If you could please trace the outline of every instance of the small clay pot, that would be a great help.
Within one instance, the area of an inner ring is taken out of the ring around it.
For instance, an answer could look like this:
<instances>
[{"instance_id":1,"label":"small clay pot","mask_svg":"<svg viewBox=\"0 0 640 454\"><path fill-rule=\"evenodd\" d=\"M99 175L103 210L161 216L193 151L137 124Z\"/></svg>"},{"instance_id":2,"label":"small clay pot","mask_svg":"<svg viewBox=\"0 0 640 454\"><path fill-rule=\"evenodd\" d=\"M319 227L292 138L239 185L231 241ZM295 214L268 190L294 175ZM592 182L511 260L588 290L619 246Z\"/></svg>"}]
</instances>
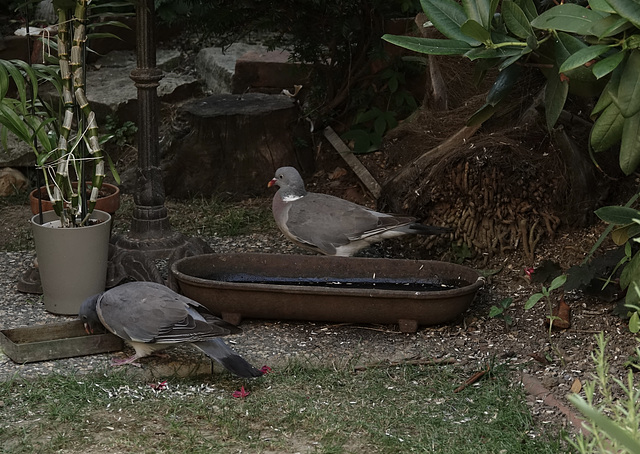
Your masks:
<instances>
[{"instance_id":1,"label":"small clay pot","mask_svg":"<svg viewBox=\"0 0 640 454\"><path fill-rule=\"evenodd\" d=\"M106 212L113 216L120 206L120 190L117 186L107 183L103 183L99 193L106 194L98 198L95 208L96 209ZM40 188L42 200L42 212L50 211L53 210L53 204L48 198L48 194L44 186ZM33 214L39 214L39 201L37 195L37 189L34 189L29 196L31 209ZM74 182L72 186L77 187L77 182Z\"/></svg>"}]
</instances>

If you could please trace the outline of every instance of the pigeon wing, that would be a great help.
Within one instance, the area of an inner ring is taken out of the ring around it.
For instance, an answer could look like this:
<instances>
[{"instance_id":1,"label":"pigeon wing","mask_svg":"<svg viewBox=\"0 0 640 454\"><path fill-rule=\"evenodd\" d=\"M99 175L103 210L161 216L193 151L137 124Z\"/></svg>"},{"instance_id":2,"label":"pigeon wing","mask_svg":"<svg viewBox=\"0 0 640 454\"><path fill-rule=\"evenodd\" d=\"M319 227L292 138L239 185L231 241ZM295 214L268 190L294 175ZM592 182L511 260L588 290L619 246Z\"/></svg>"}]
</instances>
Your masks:
<instances>
[{"instance_id":1,"label":"pigeon wing","mask_svg":"<svg viewBox=\"0 0 640 454\"><path fill-rule=\"evenodd\" d=\"M415 219L408 217L397 217L376 212L367 208L340 198L324 194L308 193L305 197L291 204L288 214L287 226L290 233L300 241L314 245L329 253L334 253L336 248L380 233L384 231L408 224Z\"/></svg>"},{"instance_id":2,"label":"pigeon wing","mask_svg":"<svg viewBox=\"0 0 640 454\"><path fill-rule=\"evenodd\" d=\"M177 343L204 340L230 333L228 329L210 323L195 310L198 304L174 292L164 285L148 282L134 282L116 287L104 293L98 302L97 309L101 321L106 328L123 339L138 342Z\"/></svg>"}]
</instances>

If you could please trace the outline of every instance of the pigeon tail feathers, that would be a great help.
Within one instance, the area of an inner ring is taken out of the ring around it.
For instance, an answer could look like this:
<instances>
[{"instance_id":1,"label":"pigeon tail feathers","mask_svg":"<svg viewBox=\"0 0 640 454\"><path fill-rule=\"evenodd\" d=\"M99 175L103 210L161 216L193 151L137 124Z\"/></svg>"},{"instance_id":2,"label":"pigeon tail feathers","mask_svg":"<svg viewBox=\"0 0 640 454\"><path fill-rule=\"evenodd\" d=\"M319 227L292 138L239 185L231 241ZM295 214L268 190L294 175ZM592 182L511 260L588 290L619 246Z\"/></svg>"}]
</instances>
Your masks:
<instances>
[{"instance_id":1,"label":"pigeon tail feathers","mask_svg":"<svg viewBox=\"0 0 640 454\"><path fill-rule=\"evenodd\" d=\"M191 342L194 346L219 363L226 369L239 377L248 378L258 377L264 374L261 370L257 369L227 346L222 339L214 339L205 341Z\"/></svg>"}]
</instances>

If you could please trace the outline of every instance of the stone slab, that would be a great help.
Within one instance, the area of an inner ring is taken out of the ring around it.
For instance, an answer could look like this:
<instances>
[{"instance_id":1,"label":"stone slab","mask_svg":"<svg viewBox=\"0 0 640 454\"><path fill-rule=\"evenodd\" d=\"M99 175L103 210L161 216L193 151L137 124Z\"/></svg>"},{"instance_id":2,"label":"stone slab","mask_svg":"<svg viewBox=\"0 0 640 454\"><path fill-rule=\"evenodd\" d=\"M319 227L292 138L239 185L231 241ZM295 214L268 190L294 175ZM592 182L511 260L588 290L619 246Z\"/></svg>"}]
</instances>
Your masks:
<instances>
[{"instance_id":1,"label":"stone slab","mask_svg":"<svg viewBox=\"0 0 640 454\"><path fill-rule=\"evenodd\" d=\"M249 52L267 52L267 47L258 44L236 43L224 49L216 47L205 48L199 51L196 57L196 69L198 76L204 83L207 93L214 94L224 94L231 93L232 80L236 67L236 62L240 56L247 54Z\"/></svg>"}]
</instances>

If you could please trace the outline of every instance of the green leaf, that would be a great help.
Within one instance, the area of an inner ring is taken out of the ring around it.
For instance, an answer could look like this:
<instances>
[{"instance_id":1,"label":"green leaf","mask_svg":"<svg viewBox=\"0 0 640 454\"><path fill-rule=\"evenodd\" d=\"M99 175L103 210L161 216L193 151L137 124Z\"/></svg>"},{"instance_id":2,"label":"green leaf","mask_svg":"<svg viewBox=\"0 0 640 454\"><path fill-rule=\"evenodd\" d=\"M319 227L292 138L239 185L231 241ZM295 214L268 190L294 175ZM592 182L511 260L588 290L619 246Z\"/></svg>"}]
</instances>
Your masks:
<instances>
[{"instance_id":1,"label":"green leaf","mask_svg":"<svg viewBox=\"0 0 640 454\"><path fill-rule=\"evenodd\" d=\"M5 97L8 91L9 83L9 76L7 71L4 65L4 61L0 60L0 101Z\"/></svg>"},{"instance_id":2,"label":"green leaf","mask_svg":"<svg viewBox=\"0 0 640 454\"><path fill-rule=\"evenodd\" d=\"M623 60L626 54L626 51L619 51L599 61L592 67L592 71L595 77L599 79L605 76L615 70Z\"/></svg>"},{"instance_id":3,"label":"green leaf","mask_svg":"<svg viewBox=\"0 0 640 454\"><path fill-rule=\"evenodd\" d=\"M552 74L547 80L547 84L545 88L545 112L547 127L550 131L554 127L564 107L569 89L569 82L561 80L559 74L554 70Z\"/></svg>"},{"instance_id":4,"label":"green leaf","mask_svg":"<svg viewBox=\"0 0 640 454\"><path fill-rule=\"evenodd\" d=\"M625 290L632 282L636 282L640 281L640 253L636 253L630 261L624 268L621 274L620 279L620 287Z\"/></svg>"},{"instance_id":5,"label":"green leaf","mask_svg":"<svg viewBox=\"0 0 640 454\"><path fill-rule=\"evenodd\" d=\"M376 107L374 107L368 110L359 112L356 117L354 124L360 124L369 122L374 120L382 116L383 114L382 110Z\"/></svg>"},{"instance_id":6,"label":"green leaf","mask_svg":"<svg viewBox=\"0 0 640 454\"><path fill-rule=\"evenodd\" d=\"M481 24L472 19L468 19L459 29L466 35L486 44L492 44L491 35L488 30L484 28Z\"/></svg>"},{"instance_id":7,"label":"green leaf","mask_svg":"<svg viewBox=\"0 0 640 454\"><path fill-rule=\"evenodd\" d=\"M567 275L566 274L562 274L562 275L556 277L551 283L549 287L549 292L559 288L564 285L567 279Z\"/></svg>"},{"instance_id":8,"label":"green leaf","mask_svg":"<svg viewBox=\"0 0 640 454\"><path fill-rule=\"evenodd\" d=\"M541 293L537 293L532 295L531 296L526 302L524 307L526 309L524 310L528 310L535 306L538 301L544 297L545 296Z\"/></svg>"},{"instance_id":9,"label":"green leaf","mask_svg":"<svg viewBox=\"0 0 640 454\"><path fill-rule=\"evenodd\" d=\"M472 48L463 55L473 61L479 59L495 59L506 58L517 55L519 56L523 54L523 47L513 47L491 48L478 47L476 48Z\"/></svg>"},{"instance_id":10,"label":"green leaf","mask_svg":"<svg viewBox=\"0 0 640 454\"><path fill-rule=\"evenodd\" d=\"M611 238L615 244L619 246L625 244L625 252L629 244L628 242L630 237L628 233L629 229L632 225L629 225L617 228L616 228L611 231Z\"/></svg>"},{"instance_id":11,"label":"green leaf","mask_svg":"<svg viewBox=\"0 0 640 454\"><path fill-rule=\"evenodd\" d=\"M595 424L613 440L623 446L631 453L640 453L640 442L636 441L631 434L617 423L606 416L596 409L591 406L577 394L573 394L567 397L575 407L586 417Z\"/></svg>"},{"instance_id":12,"label":"green leaf","mask_svg":"<svg viewBox=\"0 0 640 454\"><path fill-rule=\"evenodd\" d=\"M122 38L112 33L104 32L101 32L97 33L91 33L87 34L87 40L104 39L115 39L122 40Z\"/></svg>"},{"instance_id":13,"label":"green leaf","mask_svg":"<svg viewBox=\"0 0 640 454\"><path fill-rule=\"evenodd\" d=\"M383 114L383 118L385 119L386 123L386 130L390 130L394 128L398 125L398 122L393 111L388 111Z\"/></svg>"},{"instance_id":14,"label":"green leaf","mask_svg":"<svg viewBox=\"0 0 640 454\"><path fill-rule=\"evenodd\" d=\"M602 113L597 119L592 127L590 134L590 144L595 153L605 151L618 144L622 137L622 133L625 120L618 108L615 104L611 103Z\"/></svg>"},{"instance_id":15,"label":"green leaf","mask_svg":"<svg viewBox=\"0 0 640 454\"><path fill-rule=\"evenodd\" d=\"M620 79L622 72L621 68L619 67L613 71L609 81L602 91L600 97L597 102L596 105L591 113L591 117L592 119L612 103L614 102L614 96L617 95Z\"/></svg>"},{"instance_id":16,"label":"green leaf","mask_svg":"<svg viewBox=\"0 0 640 454\"><path fill-rule=\"evenodd\" d=\"M634 117L625 118L622 134L620 148L620 156L619 158L621 170L627 175L632 174L636 169L640 163L640 147L638 147L638 143L640 143L640 111L633 116Z\"/></svg>"},{"instance_id":17,"label":"green leaf","mask_svg":"<svg viewBox=\"0 0 640 454\"><path fill-rule=\"evenodd\" d=\"M529 52L523 52L523 53L509 57L503 60L498 67L499 70L502 71L511 66L521 58L524 54ZM530 50L529 48L525 48L523 49Z\"/></svg>"},{"instance_id":18,"label":"green leaf","mask_svg":"<svg viewBox=\"0 0 640 454\"><path fill-rule=\"evenodd\" d=\"M502 10L501 8L505 23L510 31L516 36L520 38L526 39L529 37L534 35L530 22L523 10L513 1L509 0L504 0L502 4Z\"/></svg>"},{"instance_id":19,"label":"green leaf","mask_svg":"<svg viewBox=\"0 0 640 454\"><path fill-rule=\"evenodd\" d=\"M559 72L564 73L581 66L600 56L609 50L610 50L610 46L606 45L593 45L582 49L568 57L559 68Z\"/></svg>"},{"instance_id":20,"label":"green leaf","mask_svg":"<svg viewBox=\"0 0 640 454\"><path fill-rule=\"evenodd\" d=\"M636 0L606 0L609 4L615 11L619 15L625 18L634 24L638 28L640 28L640 1Z\"/></svg>"},{"instance_id":21,"label":"green leaf","mask_svg":"<svg viewBox=\"0 0 640 454\"><path fill-rule=\"evenodd\" d=\"M399 86L399 82L397 77L393 77L388 80L388 86L389 90L391 93L395 93L397 90Z\"/></svg>"},{"instance_id":22,"label":"green leaf","mask_svg":"<svg viewBox=\"0 0 640 454\"><path fill-rule=\"evenodd\" d=\"M593 119L610 105L614 102L609 92L605 87L600 96L590 115L591 118Z\"/></svg>"},{"instance_id":23,"label":"green leaf","mask_svg":"<svg viewBox=\"0 0 640 454\"><path fill-rule=\"evenodd\" d=\"M588 47L585 43L574 36L563 32L557 33L557 39L554 43L554 55L559 68L563 64L565 60L575 53L583 49Z\"/></svg>"},{"instance_id":24,"label":"green leaf","mask_svg":"<svg viewBox=\"0 0 640 454\"><path fill-rule=\"evenodd\" d=\"M381 116L377 117L374 122L374 130L377 135L382 136L385 132L387 128L387 123L385 118L382 114Z\"/></svg>"},{"instance_id":25,"label":"green leaf","mask_svg":"<svg viewBox=\"0 0 640 454\"><path fill-rule=\"evenodd\" d=\"M592 26L603 17L603 14L572 3L566 3L554 7L544 12L532 21L531 25L536 28L550 30L563 31L580 35L588 35Z\"/></svg>"},{"instance_id":26,"label":"green leaf","mask_svg":"<svg viewBox=\"0 0 640 454\"><path fill-rule=\"evenodd\" d=\"M640 219L640 211L634 209L629 207L617 206L605 206L607 207L602 207L595 211L595 213L601 220L614 225L627 225L633 223L633 219Z\"/></svg>"},{"instance_id":27,"label":"green leaf","mask_svg":"<svg viewBox=\"0 0 640 454\"><path fill-rule=\"evenodd\" d=\"M413 51L426 54L435 55L461 55L470 50L471 46L464 41L457 40L435 39L403 36L385 35L381 38L388 42Z\"/></svg>"},{"instance_id":28,"label":"green leaf","mask_svg":"<svg viewBox=\"0 0 640 454\"><path fill-rule=\"evenodd\" d=\"M515 0L515 2L525 14L529 22L530 22L538 16L537 8L533 0Z\"/></svg>"},{"instance_id":29,"label":"green leaf","mask_svg":"<svg viewBox=\"0 0 640 454\"><path fill-rule=\"evenodd\" d=\"M639 332L640 330L640 317L637 311L635 312L634 312L630 318L629 323L629 328L630 332L635 334Z\"/></svg>"},{"instance_id":30,"label":"green leaf","mask_svg":"<svg viewBox=\"0 0 640 454\"><path fill-rule=\"evenodd\" d=\"M495 81L487 96L487 104L494 106L496 105L506 97L515 85L519 79L521 71L521 67L516 65L512 65L500 72Z\"/></svg>"},{"instance_id":31,"label":"green leaf","mask_svg":"<svg viewBox=\"0 0 640 454\"><path fill-rule=\"evenodd\" d=\"M453 40L465 41L470 46L476 46L481 43L471 38L460 31L460 27L468 18L462 6L453 0L421 0L421 5L426 15L436 28L447 37Z\"/></svg>"},{"instance_id":32,"label":"green leaf","mask_svg":"<svg viewBox=\"0 0 640 454\"><path fill-rule=\"evenodd\" d=\"M597 37L600 39L613 36L634 26L633 24L617 15L610 15L602 18L591 27L589 34Z\"/></svg>"},{"instance_id":33,"label":"green leaf","mask_svg":"<svg viewBox=\"0 0 640 454\"><path fill-rule=\"evenodd\" d=\"M113 161L110 156L110 155L105 153L105 156L108 163L109 168L113 176L116 183L116 184L120 184L121 183L121 179Z\"/></svg>"},{"instance_id":34,"label":"green leaf","mask_svg":"<svg viewBox=\"0 0 640 454\"><path fill-rule=\"evenodd\" d=\"M618 105L623 116L626 118L633 116L640 110L640 50L634 49L630 53L629 57L626 62L619 83L617 94L613 99Z\"/></svg>"},{"instance_id":35,"label":"green leaf","mask_svg":"<svg viewBox=\"0 0 640 454\"><path fill-rule=\"evenodd\" d=\"M27 94L25 79L17 68L19 60L13 60L11 61L1 61L4 67L15 84L18 91L18 98L24 109L28 101ZM37 90L37 80L36 82L36 92Z\"/></svg>"},{"instance_id":36,"label":"green leaf","mask_svg":"<svg viewBox=\"0 0 640 454\"><path fill-rule=\"evenodd\" d=\"M476 111L466 122L466 126L471 127L480 125L490 118L497 111L496 107L488 104L484 104L481 108Z\"/></svg>"},{"instance_id":37,"label":"green leaf","mask_svg":"<svg viewBox=\"0 0 640 454\"><path fill-rule=\"evenodd\" d=\"M611 7L607 1L608 0L589 0L589 5L592 10L600 11L606 13L611 14L615 14L615 10Z\"/></svg>"},{"instance_id":38,"label":"green leaf","mask_svg":"<svg viewBox=\"0 0 640 454\"><path fill-rule=\"evenodd\" d=\"M489 0L462 0L463 9L468 19L476 21L486 29L488 29L490 22L490 10L491 4Z\"/></svg>"},{"instance_id":39,"label":"green leaf","mask_svg":"<svg viewBox=\"0 0 640 454\"><path fill-rule=\"evenodd\" d=\"M488 315L490 318L494 318L503 314L504 310L503 308L495 306L491 306L490 311Z\"/></svg>"},{"instance_id":40,"label":"green leaf","mask_svg":"<svg viewBox=\"0 0 640 454\"><path fill-rule=\"evenodd\" d=\"M364 153L368 151L371 145L370 134L363 130L357 129L353 129L346 132L341 136L342 140L346 142L353 141L353 153Z\"/></svg>"}]
</instances>

